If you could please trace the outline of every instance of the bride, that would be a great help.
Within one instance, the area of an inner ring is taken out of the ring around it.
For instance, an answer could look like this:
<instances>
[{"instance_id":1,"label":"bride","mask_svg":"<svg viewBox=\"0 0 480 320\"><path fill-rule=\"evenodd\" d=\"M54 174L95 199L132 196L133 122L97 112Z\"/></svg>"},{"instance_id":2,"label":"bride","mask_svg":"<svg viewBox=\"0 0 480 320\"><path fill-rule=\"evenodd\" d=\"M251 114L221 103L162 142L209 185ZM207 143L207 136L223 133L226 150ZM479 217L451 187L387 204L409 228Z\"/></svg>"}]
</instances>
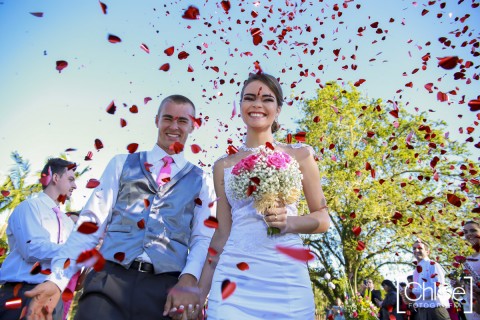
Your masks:
<instances>
[{"instance_id":1,"label":"bride","mask_svg":"<svg viewBox=\"0 0 480 320\"><path fill-rule=\"evenodd\" d=\"M237 153L220 158L214 165L214 184L218 199L217 212L218 226L211 241L209 252L199 282L202 303L208 298L208 310L207 315L209 320L230 319L313 319L315 310L312 290L306 261L296 260L278 251L276 246L298 249L304 248L302 240L299 235L326 232L330 225L325 198L321 187L319 170L315 161L313 148L304 144L289 145L275 142L273 134L278 128L277 118L280 113L283 100L282 88L276 78L267 74L253 74L245 81L241 94L241 116L247 128L245 143ZM296 204L284 206L279 200L276 208L268 210L263 214L255 209L252 197L238 200L233 195L233 191L228 183L232 176L232 168L242 159L256 152L270 142L275 150L285 152L298 162L303 178L301 183L310 214L299 216ZM276 235L267 235L267 227L279 228L280 233Z\"/></svg>"}]
</instances>

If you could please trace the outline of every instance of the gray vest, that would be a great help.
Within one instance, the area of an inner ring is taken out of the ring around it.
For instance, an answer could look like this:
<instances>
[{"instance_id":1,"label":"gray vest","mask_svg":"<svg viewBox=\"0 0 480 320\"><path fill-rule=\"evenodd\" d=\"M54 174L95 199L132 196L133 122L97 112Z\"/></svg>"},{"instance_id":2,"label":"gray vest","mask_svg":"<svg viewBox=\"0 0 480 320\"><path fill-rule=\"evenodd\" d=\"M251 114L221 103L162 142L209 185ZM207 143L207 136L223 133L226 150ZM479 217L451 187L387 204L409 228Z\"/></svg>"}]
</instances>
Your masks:
<instances>
[{"instance_id":1,"label":"gray vest","mask_svg":"<svg viewBox=\"0 0 480 320\"><path fill-rule=\"evenodd\" d=\"M183 169L179 172L167 183L161 187L157 185L151 173L147 171L144 165L146 161L146 152L141 152L128 155L119 180L119 190L117 200L113 208L111 219L107 227L101 251L106 260L118 263L128 268L135 259L145 251L151 259L155 269L155 273L182 271L186 263L196 198L198 198L202 185L202 170L188 162Z\"/></svg>"}]
</instances>

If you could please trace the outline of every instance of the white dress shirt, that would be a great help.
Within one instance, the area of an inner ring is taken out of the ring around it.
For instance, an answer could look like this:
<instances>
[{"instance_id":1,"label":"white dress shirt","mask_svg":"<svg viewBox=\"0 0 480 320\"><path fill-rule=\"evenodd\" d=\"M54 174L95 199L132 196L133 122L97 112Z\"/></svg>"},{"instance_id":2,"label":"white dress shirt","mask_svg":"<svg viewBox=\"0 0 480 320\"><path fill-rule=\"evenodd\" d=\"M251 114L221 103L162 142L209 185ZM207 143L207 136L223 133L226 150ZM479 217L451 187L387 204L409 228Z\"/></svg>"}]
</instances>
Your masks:
<instances>
[{"instance_id":1,"label":"white dress shirt","mask_svg":"<svg viewBox=\"0 0 480 320\"><path fill-rule=\"evenodd\" d=\"M95 247L104 233L109 223L113 208L116 202L119 189L119 180L128 155L117 155L110 161L100 179L100 185L96 187L81 213L77 225L78 226L87 221L96 223L100 228L94 233L88 234L73 232L64 247L52 262L52 273L48 279L54 282L62 291L68 283L69 279L78 269L73 263L81 252ZM202 186L199 197L204 205L194 207L192 232L189 244L189 253L185 267L180 274L189 273L199 279L209 246L213 230L204 226L204 222L215 210L215 206L209 208L208 204L213 201L215 197L212 178L204 172L202 178ZM155 181L163 163L162 158L168 154L156 144L152 150L147 152L147 162L152 165L150 170ZM175 162L171 164L171 177L175 176L187 163L183 153L171 155ZM62 268L66 258L71 258L71 266L67 269ZM150 261L148 256L145 252L138 258L144 261Z\"/></svg>"},{"instance_id":2,"label":"white dress shirt","mask_svg":"<svg viewBox=\"0 0 480 320\"><path fill-rule=\"evenodd\" d=\"M420 285L414 284L412 291L418 300L414 301L414 306L421 308L434 308L442 306L446 308L450 307L449 300L448 286L445 280L445 273L441 265L427 258L422 260L416 264L421 267L421 272L418 272L416 267L413 274L414 280Z\"/></svg>"},{"instance_id":3,"label":"white dress shirt","mask_svg":"<svg viewBox=\"0 0 480 320\"><path fill-rule=\"evenodd\" d=\"M10 216L8 222L7 232L9 247L9 253L4 262L0 270L0 283L11 282L25 282L33 284L41 283L46 280L47 276L41 273L32 275L31 270L35 263L40 262L42 271L51 268L50 264L53 257L56 256L63 244L57 243L59 236L59 226L56 213L52 209L58 206L55 201L42 191L36 196L21 202L14 210ZM61 239L67 239L73 229L74 225L73 221L63 213L61 215Z\"/></svg>"}]
</instances>

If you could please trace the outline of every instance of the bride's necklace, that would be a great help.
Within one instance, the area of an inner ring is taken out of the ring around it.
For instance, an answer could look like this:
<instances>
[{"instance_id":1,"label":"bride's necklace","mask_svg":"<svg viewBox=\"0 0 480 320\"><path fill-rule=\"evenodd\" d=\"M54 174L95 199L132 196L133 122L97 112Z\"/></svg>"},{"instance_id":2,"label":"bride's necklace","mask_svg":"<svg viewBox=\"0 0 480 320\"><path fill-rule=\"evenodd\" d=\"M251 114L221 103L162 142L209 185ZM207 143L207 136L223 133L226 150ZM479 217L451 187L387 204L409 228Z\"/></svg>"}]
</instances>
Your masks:
<instances>
[{"instance_id":1,"label":"bride's necklace","mask_svg":"<svg viewBox=\"0 0 480 320\"><path fill-rule=\"evenodd\" d=\"M259 145L261 146L253 147L248 147L244 144L243 144L238 148L242 151L255 152L259 152L261 148L265 148L265 144ZM270 143L274 146L277 146L279 142L275 141L275 140Z\"/></svg>"}]
</instances>

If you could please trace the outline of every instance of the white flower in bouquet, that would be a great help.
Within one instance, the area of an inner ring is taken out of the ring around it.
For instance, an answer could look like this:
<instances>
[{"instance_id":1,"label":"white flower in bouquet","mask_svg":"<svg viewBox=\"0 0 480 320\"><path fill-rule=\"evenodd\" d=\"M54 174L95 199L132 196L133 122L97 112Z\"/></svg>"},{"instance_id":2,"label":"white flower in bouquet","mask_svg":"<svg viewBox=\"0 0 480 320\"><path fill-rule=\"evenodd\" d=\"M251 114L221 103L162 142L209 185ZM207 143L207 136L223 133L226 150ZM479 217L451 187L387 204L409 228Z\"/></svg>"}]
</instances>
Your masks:
<instances>
[{"instance_id":1,"label":"white flower in bouquet","mask_svg":"<svg viewBox=\"0 0 480 320\"><path fill-rule=\"evenodd\" d=\"M327 281L331 279L331 275L328 273L327 272L324 276L324 279L328 280Z\"/></svg>"}]
</instances>

